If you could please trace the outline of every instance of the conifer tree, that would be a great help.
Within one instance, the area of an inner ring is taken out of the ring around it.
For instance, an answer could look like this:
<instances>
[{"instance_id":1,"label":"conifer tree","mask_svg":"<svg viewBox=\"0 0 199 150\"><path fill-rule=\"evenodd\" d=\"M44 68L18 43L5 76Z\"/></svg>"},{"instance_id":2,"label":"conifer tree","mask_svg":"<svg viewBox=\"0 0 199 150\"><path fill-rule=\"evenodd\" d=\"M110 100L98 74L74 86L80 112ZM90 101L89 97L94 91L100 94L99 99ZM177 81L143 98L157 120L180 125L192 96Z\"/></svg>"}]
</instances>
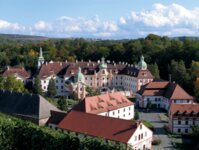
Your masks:
<instances>
[{"instance_id":1,"label":"conifer tree","mask_svg":"<svg viewBox=\"0 0 199 150\"><path fill-rule=\"evenodd\" d=\"M51 78L48 85L48 90L47 88L48 91L47 92L49 97L55 97L56 95L56 88L54 79Z\"/></svg>"},{"instance_id":2,"label":"conifer tree","mask_svg":"<svg viewBox=\"0 0 199 150\"><path fill-rule=\"evenodd\" d=\"M35 78L33 89L34 94L38 94L42 95L41 81L40 80L38 76Z\"/></svg>"}]
</instances>

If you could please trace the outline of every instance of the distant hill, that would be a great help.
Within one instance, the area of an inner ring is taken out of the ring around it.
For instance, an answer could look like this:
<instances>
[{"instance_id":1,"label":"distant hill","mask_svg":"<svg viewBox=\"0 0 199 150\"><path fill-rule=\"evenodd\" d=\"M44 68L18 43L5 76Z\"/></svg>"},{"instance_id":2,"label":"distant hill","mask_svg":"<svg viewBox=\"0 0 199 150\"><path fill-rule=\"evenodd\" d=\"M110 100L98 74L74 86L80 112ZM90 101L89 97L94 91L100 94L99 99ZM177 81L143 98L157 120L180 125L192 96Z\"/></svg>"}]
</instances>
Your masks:
<instances>
[{"instance_id":1,"label":"distant hill","mask_svg":"<svg viewBox=\"0 0 199 150\"><path fill-rule=\"evenodd\" d=\"M16 43L24 44L25 43L37 43L41 41L47 40L50 38L39 36L24 35L14 34L0 34L0 44Z\"/></svg>"},{"instance_id":2,"label":"distant hill","mask_svg":"<svg viewBox=\"0 0 199 150\"><path fill-rule=\"evenodd\" d=\"M184 40L188 39L192 41L194 41L199 40L199 37L186 36L183 36L179 37L174 37L170 39L177 39L181 41L186 41Z\"/></svg>"}]
</instances>

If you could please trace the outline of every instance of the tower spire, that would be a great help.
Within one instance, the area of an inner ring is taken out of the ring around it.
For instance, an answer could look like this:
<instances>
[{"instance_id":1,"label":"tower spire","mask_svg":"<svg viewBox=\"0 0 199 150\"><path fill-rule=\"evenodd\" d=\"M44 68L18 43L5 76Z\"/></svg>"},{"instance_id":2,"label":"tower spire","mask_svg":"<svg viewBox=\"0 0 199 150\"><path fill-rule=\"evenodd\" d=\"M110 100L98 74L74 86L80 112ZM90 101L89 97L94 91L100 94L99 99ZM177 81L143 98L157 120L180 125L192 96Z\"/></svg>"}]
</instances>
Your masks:
<instances>
[{"instance_id":1,"label":"tower spire","mask_svg":"<svg viewBox=\"0 0 199 150\"><path fill-rule=\"evenodd\" d=\"M43 52L41 46L40 48L40 52L38 60L38 65L37 66L39 70L40 68L44 62Z\"/></svg>"}]
</instances>

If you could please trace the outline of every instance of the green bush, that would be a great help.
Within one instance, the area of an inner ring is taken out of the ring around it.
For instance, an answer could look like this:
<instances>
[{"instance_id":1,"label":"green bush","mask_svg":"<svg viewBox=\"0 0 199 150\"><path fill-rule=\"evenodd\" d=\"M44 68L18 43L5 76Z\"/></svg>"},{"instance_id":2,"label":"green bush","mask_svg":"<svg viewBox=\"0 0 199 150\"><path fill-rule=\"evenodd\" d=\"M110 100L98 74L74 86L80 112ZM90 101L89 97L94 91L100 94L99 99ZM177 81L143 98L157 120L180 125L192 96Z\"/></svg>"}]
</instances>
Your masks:
<instances>
[{"instance_id":1,"label":"green bush","mask_svg":"<svg viewBox=\"0 0 199 150\"><path fill-rule=\"evenodd\" d=\"M160 145L161 144L161 140L159 139L154 140L152 141L152 145Z\"/></svg>"},{"instance_id":2,"label":"green bush","mask_svg":"<svg viewBox=\"0 0 199 150\"><path fill-rule=\"evenodd\" d=\"M23 149L30 150L56 150L54 149L64 150L68 149L69 150L94 150L92 149L99 150L101 149L106 150L121 150L123 149L121 145L110 142L107 143L103 140L96 138L89 139L85 138L86 139L80 139L72 134L69 134L54 130L51 129L47 127L41 127L34 124L30 122L21 120L13 117L2 114L0 114L0 149L3 150L19 150Z\"/></svg>"},{"instance_id":3,"label":"green bush","mask_svg":"<svg viewBox=\"0 0 199 150\"><path fill-rule=\"evenodd\" d=\"M135 111L134 120L138 120L139 119L139 115L138 111Z\"/></svg>"}]
</instances>

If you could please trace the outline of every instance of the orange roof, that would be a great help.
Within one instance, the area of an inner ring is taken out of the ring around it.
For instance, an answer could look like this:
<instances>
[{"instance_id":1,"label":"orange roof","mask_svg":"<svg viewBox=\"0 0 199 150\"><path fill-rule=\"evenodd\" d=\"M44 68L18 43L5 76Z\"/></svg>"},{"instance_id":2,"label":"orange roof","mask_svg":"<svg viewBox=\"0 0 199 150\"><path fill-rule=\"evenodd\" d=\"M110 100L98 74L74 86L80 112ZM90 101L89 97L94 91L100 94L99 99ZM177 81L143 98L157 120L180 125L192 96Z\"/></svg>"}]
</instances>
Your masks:
<instances>
[{"instance_id":1,"label":"orange roof","mask_svg":"<svg viewBox=\"0 0 199 150\"><path fill-rule=\"evenodd\" d=\"M128 141L134 133L140 123L135 121L130 120L126 120L115 118L113 118L102 116L75 111L70 111L65 117L58 125L58 128L69 131L85 134L91 136L97 137L101 137L109 140L122 142L123 143L127 143Z\"/></svg>"},{"instance_id":2,"label":"orange roof","mask_svg":"<svg viewBox=\"0 0 199 150\"><path fill-rule=\"evenodd\" d=\"M154 81L152 82L151 82L146 85L142 86L140 90L137 93L143 96L163 96L167 98L172 100L185 99L193 100L195 98L191 96L183 89L178 84L169 82L167 81Z\"/></svg>"},{"instance_id":3,"label":"orange roof","mask_svg":"<svg viewBox=\"0 0 199 150\"><path fill-rule=\"evenodd\" d=\"M123 95L119 92L115 92L117 93L109 93L97 96L87 97L77 105L74 109L75 110L82 111L88 113L96 114L109 111L128 106L134 105L134 103L130 101Z\"/></svg>"},{"instance_id":4,"label":"orange roof","mask_svg":"<svg viewBox=\"0 0 199 150\"><path fill-rule=\"evenodd\" d=\"M183 88L182 90L182 86L181 88L178 84L176 84L172 86L174 86L174 89L170 97L170 99L174 99L172 100L179 99L195 99L187 93Z\"/></svg>"},{"instance_id":5,"label":"orange roof","mask_svg":"<svg viewBox=\"0 0 199 150\"><path fill-rule=\"evenodd\" d=\"M15 74L24 78L29 78L30 76L30 74L22 67L7 67L3 73L2 75L4 76L15 75Z\"/></svg>"},{"instance_id":6,"label":"orange roof","mask_svg":"<svg viewBox=\"0 0 199 150\"><path fill-rule=\"evenodd\" d=\"M178 112L181 113L185 112L189 114L189 113L194 112L195 113L199 113L199 104L198 103L186 104L178 104L172 103L170 109L170 111L172 115Z\"/></svg>"},{"instance_id":7,"label":"orange roof","mask_svg":"<svg viewBox=\"0 0 199 150\"><path fill-rule=\"evenodd\" d=\"M156 88L154 89L159 89L166 88L166 86L167 86L169 82L167 81L152 81L154 82L150 82L150 84L147 84L146 88L149 89Z\"/></svg>"}]
</instances>

